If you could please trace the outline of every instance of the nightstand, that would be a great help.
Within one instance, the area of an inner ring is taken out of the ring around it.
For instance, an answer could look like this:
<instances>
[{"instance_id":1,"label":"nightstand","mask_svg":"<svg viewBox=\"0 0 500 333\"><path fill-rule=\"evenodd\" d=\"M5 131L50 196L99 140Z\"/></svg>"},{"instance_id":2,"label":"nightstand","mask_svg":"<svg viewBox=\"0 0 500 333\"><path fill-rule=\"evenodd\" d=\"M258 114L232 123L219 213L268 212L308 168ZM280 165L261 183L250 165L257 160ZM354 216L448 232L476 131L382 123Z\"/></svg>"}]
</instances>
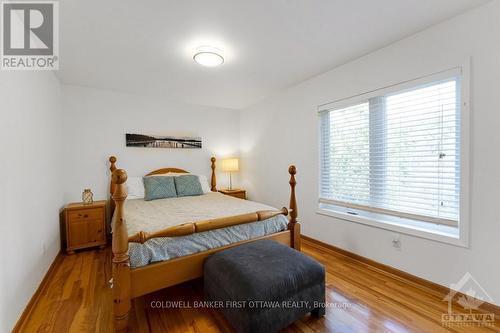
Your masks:
<instances>
[{"instance_id":1,"label":"nightstand","mask_svg":"<svg viewBox=\"0 0 500 333\"><path fill-rule=\"evenodd\" d=\"M225 189L220 189L219 192L233 197L242 199L246 199L246 191L242 189L231 189L233 190Z\"/></svg>"},{"instance_id":2,"label":"nightstand","mask_svg":"<svg viewBox=\"0 0 500 333\"><path fill-rule=\"evenodd\" d=\"M73 254L75 250L97 246L104 248L106 244L106 201L96 201L92 204L72 203L67 205L64 210L64 220L66 252L69 254Z\"/></svg>"}]
</instances>

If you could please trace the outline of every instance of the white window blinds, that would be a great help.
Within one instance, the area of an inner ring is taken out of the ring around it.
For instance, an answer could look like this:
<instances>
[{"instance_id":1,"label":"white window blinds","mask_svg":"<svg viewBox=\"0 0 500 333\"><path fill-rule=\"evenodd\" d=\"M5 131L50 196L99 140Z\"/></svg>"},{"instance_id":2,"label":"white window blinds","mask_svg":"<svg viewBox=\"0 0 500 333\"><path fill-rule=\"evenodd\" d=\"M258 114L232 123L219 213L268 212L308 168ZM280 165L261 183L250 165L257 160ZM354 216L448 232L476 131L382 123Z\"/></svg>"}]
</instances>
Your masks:
<instances>
[{"instance_id":1,"label":"white window blinds","mask_svg":"<svg viewBox=\"0 0 500 333\"><path fill-rule=\"evenodd\" d=\"M460 189L460 80L459 75L410 87L394 87L388 92L351 103L343 101L342 107L335 107L336 103L320 111L321 150L320 201L341 206L456 226L459 219Z\"/></svg>"}]
</instances>

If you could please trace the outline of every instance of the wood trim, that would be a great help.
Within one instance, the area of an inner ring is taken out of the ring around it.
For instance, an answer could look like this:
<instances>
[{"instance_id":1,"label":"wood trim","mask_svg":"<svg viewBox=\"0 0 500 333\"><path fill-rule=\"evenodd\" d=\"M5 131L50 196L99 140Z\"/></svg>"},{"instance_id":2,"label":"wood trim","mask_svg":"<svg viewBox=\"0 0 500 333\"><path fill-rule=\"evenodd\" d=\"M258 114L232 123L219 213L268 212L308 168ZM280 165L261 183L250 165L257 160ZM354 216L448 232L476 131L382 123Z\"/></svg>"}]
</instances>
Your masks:
<instances>
[{"instance_id":1,"label":"wood trim","mask_svg":"<svg viewBox=\"0 0 500 333\"><path fill-rule=\"evenodd\" d=\"M370 267L376 270L378 270L390 275L399 280L404 280L405 283L409 283L418 286L427 288L431 291L440 293L444 297L450 292L450 288L441 285L390 266L386 265L365 257L323 242L307 236L302 235L302 240L308 243L308 245L318 248L323 248L352 259ZM500 316L500 306L495 305L487 302L479 301L483 302L479 308L486 312L493 313L497 316ZM465 296L462 292L456 292L460 296Z\"/></svg>"},{"instance_id":2,"label":"wood trim","mask_svg":"<svg viewBox=\"0 0 500 333\"><path fill-rule=\"evenodd\" d=\"M112 248L113 255L112 262L113 289L114 309L114 319L115 329L118 333L127 331L128 322L131 305L130 290L130 260L128 252L128 236L126 223L124 213L124 203L127 197L127 191L125 183L127 179L127 174L125 170L121 169L116 169L112 175L112 182L117 185L112 197L116 205L116 215L113 221Z\"/></svg>"},{"instance_id":3,"label":"wood trim","mask_svg":"<svg viewBox=\"0 0 500 333\"><path fill-rule=\"evenodd\" d=\"M213 192L217 192L216 183L216 175L215 171L216 167L216 159L215 157L211 157L211 171L212 169L211 178L211 191Z\"/></svg>"},{"instance_id":4,"label":"wood trim","mask_svg":"<svg viewBox=\"0 0 500 333\"><path fill-rule=\"evenodd\" d=\"M171 227L153 233L149 233L142 231L138 232L132 236L128 237L128 242L139 243L143 244L147 241L154 238L163 237L174 237L187 235L195 233L195 225L192 223L188 223L184 224L178 225Z\"/></svg>"},{"instance_id":5,"label":"wood trim","mask_svg":"<svg viewBox=\"0 0 500 333\"><path fill-rule=\"evenodd\" d=\"M295 166L291 165L288 170L290 177L289 183L291 191L290 194L289 209L290 207L290 220L288 226L289 230L291 230L291 235L292 241L291 246L296 250L300 251L301 246L300 229L300 225L297 221L298 212L296 199L295 188L297 183L295 177L297 171Z\"/></svg>"},{"instance_id":6,"label":"wood trim","mask_svg":"<svg viewBox=\"0 0 500 333\"><path fill-rule=\"evenodd\" d=\"M144 176L150 176L162 174L173 173L189 173L189 172L182 169L176 168L162 168L150 172Z\"/></svg>"},{"instance_id":7,"label":"wood trim","mask_svg":"<svg viewBox=\"0 0 500 333\"><path fill-rule=\"evenodd\" d=\"M274 217L281 214L287 216L288 214L288 210L285 206L280 210L274 210L258 211L255 213L238 215L225 218L216 219L201 221L194 223L196 232L203 232L216 229L229 227L236 225L261 221Z\"/></svg>"},{"instance_id":8,"label":"wood trim","mask_svg":"<svg viewBox=\"0 0 500 333\"><path fill-rule=\"evenodd\" d=\"M249 223L260 221L282 214L286 216L288 215L288 209L284 207L280 210L275 210L259 211L252 213L238 215L195 222L182 224L167 228L163 230L152 233L141 231L128 238L128 242L144 243L151 239L161 237L175 237L188 235L196 233Z\"/></svg>"},{"instance_id":9,"label":"wood trim","mask_svg":"<svg viewBox=\"0 0 500 333\"><path fill-rule=\"evenodd\" d=\"M23 332L23 329L37 303L44 293L48 287L49 283L52 279L57 267L59 266L63 258L63 254L60 250L49 267L38 287L35 292L32 296L15 325L12 331L14 333Z\"/></svg>"},{"instance_id":10,"label":"wood trim","mask_svg":"<svg viewBox=\"0 0 500 333\"><path fill-rule=\"evenodd\" d=\"M214 253L246 243L252 242L263 239L270 239L289 246L292 244L289 230L277 233L236 243L230 244L226 246L181 257L166 261L151 264L131 270L131 297L133 298L141 296L157 290L165 288L203 276L203 263L206 257Z\"/></svg>"},{"instance_id":11,"label":"wood trim","mask_svg":"<svg viewBox=\"0 0 500 333\"><path fill-rule=\"evenodd\" d=\"M115 191L116 185L113 181L111 176L109 190L109 212L110 216L109 219L110 221L112 217L114 212L115 207L115 203L113 199L112 200L112 196ZM109 169L111 174L112 175L115 170L117 169L116 164L117 159L114 155L109 157L110 167Z\"/></svg>"}]
</instances>

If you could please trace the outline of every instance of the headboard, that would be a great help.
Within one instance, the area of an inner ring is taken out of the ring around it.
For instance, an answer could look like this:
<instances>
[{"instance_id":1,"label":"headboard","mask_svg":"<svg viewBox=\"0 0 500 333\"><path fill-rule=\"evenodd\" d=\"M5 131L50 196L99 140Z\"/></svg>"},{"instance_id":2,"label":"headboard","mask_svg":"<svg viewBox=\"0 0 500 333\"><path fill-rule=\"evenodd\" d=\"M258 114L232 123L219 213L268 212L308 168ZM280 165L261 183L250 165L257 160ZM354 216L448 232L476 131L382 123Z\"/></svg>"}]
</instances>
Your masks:
<instances>
[{"instance_id":1,"label":"headboard","mask_svg":"<svg viewBox=\"0 0 500 333\"><path fill-rule=\"evenodd\" d=\"M190 173L182 169L176 168L162 168L150 172L144 176L149 176L170 173L168 172L177 173ZM216 183L216 176L215 172L216 166L216 158L212 156L210 160L211 162L211 168L212 172L211 177L211 192L217 192ZM114 200L112 200L112 196L115 191L116 187L116 183L114 183L112 176L111 178L109 192L110 190L110 196L109 205L111 217L113 216L115 205ZM111 175L117 169L116 164L117 158L114 156L109 157Z\"/></svg>"},{"instance_id":2,"label":"headboard","mask_svg":"<svg viewBox=\"0 0 500 333\"><path fill-rule=\"evenodd\" d=\"M149 176L162 174L171 173L189 173L189 172L182 169L174 168L164 168L160 169L152 171L145 175L145 176Z\"/></svg>"}]
</instances>

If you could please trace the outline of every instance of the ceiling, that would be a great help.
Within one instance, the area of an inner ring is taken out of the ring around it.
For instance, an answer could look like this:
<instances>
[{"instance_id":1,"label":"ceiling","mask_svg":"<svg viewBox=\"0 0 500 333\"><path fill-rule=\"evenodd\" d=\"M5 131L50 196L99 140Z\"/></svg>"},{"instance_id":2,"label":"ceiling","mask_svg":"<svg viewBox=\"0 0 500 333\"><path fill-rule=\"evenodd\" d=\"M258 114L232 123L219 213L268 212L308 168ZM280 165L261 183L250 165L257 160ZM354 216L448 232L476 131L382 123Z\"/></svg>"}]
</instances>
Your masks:
<instances>
[{"instance_id":1,"label":"ceiling","mask_svg":"<svg viewBox=\"0 0 500 333\"><path fill-rule=\"evenodd\" d=\"M147 0L62 0L60 4L60 69L57 74L63 83L80 85L146 95L159 95L170 99L190 103L238 109L244 108L287 87L335 67L347 61L368 53L487 1L483 0L221 0ZM202 67L191 60L196 48L207 44L221 49L225 58L225 64L215 68Z\"/></svg>"}]
</instances>

